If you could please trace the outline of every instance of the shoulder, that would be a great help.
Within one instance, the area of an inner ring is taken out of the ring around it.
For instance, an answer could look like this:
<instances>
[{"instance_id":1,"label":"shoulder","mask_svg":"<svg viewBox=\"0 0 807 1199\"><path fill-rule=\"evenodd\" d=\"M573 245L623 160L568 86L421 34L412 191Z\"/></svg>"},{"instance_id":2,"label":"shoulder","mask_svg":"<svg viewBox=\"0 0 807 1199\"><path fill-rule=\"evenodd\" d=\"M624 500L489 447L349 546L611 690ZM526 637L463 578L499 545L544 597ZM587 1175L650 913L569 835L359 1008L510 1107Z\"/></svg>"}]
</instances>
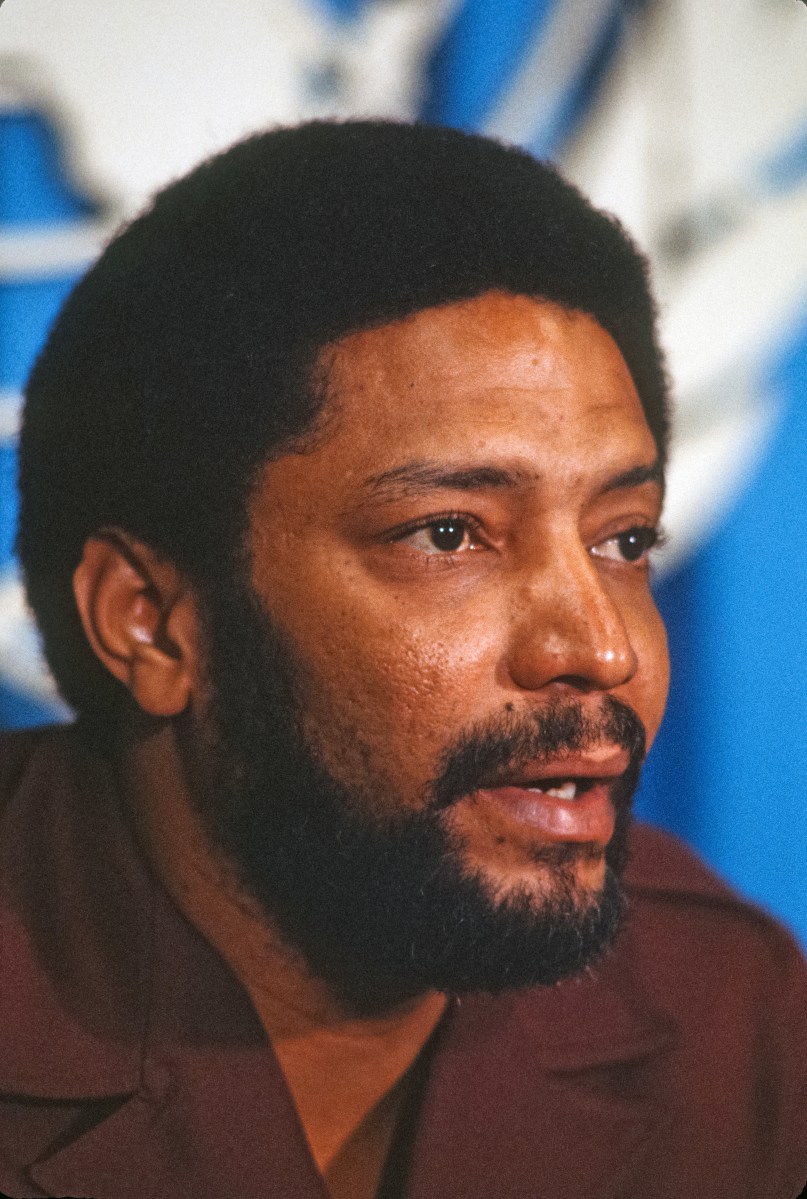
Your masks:
<instances>
[{"instance_id":1,"label":"shoulder","mask_svg":"<svg viewBox=\"0 0 807 1199\"><path fill-rule=\"evenodd\" d=\"M807 1159L807 962L791 934L765 911L740 897L677 838L640 824L635 829L632 860L625 878L630 907L623 942L616 952L644 997L671 1021L677 1043L670 1074L680 1094L686 1097L692 1138L706 1128L714 1146L723 1138L727 1151L740 1161L748 1144L776 1143L782 1178L804 1181Z\"/></svg>"},{"instance_id":2,"label":"shoulder","mask_svg":"<svg viewBox=\"0 0 807 1199\"><path fill-rule=\"evenodd\" d=\"M7 797L14 793L37 747L46 741L52 730L36 728L0 733L0 808Z\"/></svg>"},{"instance_id":3,"label":"shoulder","mask_svg":"<svg viewBox=\"0 0 807 1199\"><path fill-rule=\"evenodd\" d=\"M663 986L680 987L686 977L698 980L697 992L712 984L736 994L755 992L755 999L769 1009L773 1004L769 989L777 981L798 991L803 1009L802 1022L807 1047L807 962L791 934L764 910L740 896L679 839L651 826L637 824L633 833L631 859L624 878L630 905L629 928L631 949L651 977L660 976Z\"/></svg>"},{"instance_id":4,"label":"shoulder","mask_svg":"<svg viewBox=\"0 0 807 1199\"><path fill-rule=\"evenodd\" d=\"M625 878L628 889L632 891L682 897L689 896L694 900L725 902L731 904L741 902L730 886L720 879L688 845L676 836L659 828L637 821L631 831L630 856Z\"/></svg>"},{"instance_id":5,"label":"shoulder","mask_svg":"<svg viewBox=\"0 0 807 1199\"><path fill-rule=\"evenodd\" d=\"M51 855L66 849L67 828L90 819L89 811L106 805L115 787L108 757L79 723L43 727L0 734L0 855L2 872L14 868L22 852Z\"/></svg>"},{"instance_id":6,"label":"shoulder","mask_svg":"<svg viewBox=\"0 0 807 1199\"><path fill-rule=\"evenodd\" d=\"M660 829L637 822L632 833L630 859L625 875L625 884L634 916L633 923L641 925L651 923L664 924L672 935L679 929L685 932L688 950L698 949L692 935L699 930L711 949L716 936L725 943L735 941L747 954L754 946L767 955L782 956L803 965L804 959L793 938L777 921L758 906L743 898L680 839Z\"/></svg>"},{"instance_id":7,"label":"shoulder","mask_svg":"<svg viewBox=\"0 0 807 1199\"><path fill-rule=\"evenodd\" d=\"M703 1061L722 1045L738 1081L743 1068L749 1078L780 1075L776 1087L799 1092L802 1109L807 1096L807 961L792 935L767 912L740 897L679 840L658 830L639 825L635 831L632 860L625 879L630 909L619 954L650 1000L670 1014L687 1041L698 1045ZM807 1142L807 1127L801 1134Z\"/></svg>"},{"instance_id":8,"label":"shoulder","mask_svg":"<svg viewBox=\"0 0 807 1199\"><path fill-rule=\"evenodd\" d=\"M82 761L86 754L77 725L55 725L0 733L0 818L6 816L15 798L23 792L35 791L44 792L68 777L82 774Z\"/></svg>"}]
</instances>

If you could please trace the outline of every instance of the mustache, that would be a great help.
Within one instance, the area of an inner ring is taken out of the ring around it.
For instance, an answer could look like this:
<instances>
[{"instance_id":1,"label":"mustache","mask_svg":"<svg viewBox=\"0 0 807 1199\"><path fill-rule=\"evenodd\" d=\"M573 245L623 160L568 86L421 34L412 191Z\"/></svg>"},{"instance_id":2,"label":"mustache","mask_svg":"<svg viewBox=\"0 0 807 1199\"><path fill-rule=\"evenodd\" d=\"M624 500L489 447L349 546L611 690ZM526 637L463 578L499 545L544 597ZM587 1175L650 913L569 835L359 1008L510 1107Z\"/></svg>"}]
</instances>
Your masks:
<instances>
[{"instance_id":1,"label":"mustache","mask_svg":"<svg viewBox=\"0 0 807 1199\"><path fill-rule=\"evenodd\" d=\"M528 764L546 762L558 755L585 752L607 745L618 747L628 753L629 763L624 773L615 780L612 798L618 809L629 805L646 753L646 731L638 715L625 703L611 696L605 696L597 712L588 711L580 700L555 701L529 714L506 713L499 718L472 726L443 754L438 775L431 787L431 807L440 812L476 790L496 786L507 776L525 769Z\"/></svg>"}]
</instances>

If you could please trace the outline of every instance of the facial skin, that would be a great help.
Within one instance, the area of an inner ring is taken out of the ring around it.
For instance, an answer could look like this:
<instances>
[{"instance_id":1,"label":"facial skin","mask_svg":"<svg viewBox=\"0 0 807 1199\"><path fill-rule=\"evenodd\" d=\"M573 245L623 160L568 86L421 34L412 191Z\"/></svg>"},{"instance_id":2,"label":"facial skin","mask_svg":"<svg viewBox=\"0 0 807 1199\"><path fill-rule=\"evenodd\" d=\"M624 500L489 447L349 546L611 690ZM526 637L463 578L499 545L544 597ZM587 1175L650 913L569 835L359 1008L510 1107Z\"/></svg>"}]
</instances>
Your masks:
<instances>
[{"instance_id":1,"label":"facial skin","mask_svg":"<svg viewBox=\"0 0 807 1199\"><path fill-rule=\"evenodd\" d=\"M374 783L370 815L383 823L422 809L446 749L463 731L575 701L596 722L607 695L630 707L645 727L648 746L662 718L668 679L665 633L650 594L641 533L625 538L632 531L656 527L662 491L652 469L658 453L626 365L612 339L591 317L521 296L489 293L467 302L421 312L405 320L347 337L322 358L328 374L327 422L321 442L312 452L284 456L266 467L254 493L251 515L252 585L273 626L294 649L303 731L328 771L344 785L363 789L370 768ZM461 849L463 864L497 901L518 894L550 899L557 884L556 864L538 860L546 849L584 843L590 850L573 859L574 884L584 892L598 892L606 877L603 851L614 825L600 803L584 814L585 799L545 805L499 788L492 794L479 791L452 805L445 822ZM584 764L571 762L570 774L618 773L626 755L607 742L591 749Z\"/></svg>"},{"instance_id":2,"label":"facial skin","mask_svg":"<svg viewBox=\"0 0 807 1199\"><path fill-rule=\"evenodd\" d=\"M667 689L666 639L649 591L647 553L662 504L655 445L626 366L614 342L591 317L526 297L491 293L343 339L320 357L327 388L320 427L306 449L269 462L254 484L245 559L240 574L227 565L197 594L171 566L117 533L91 539L75 578L76 596L92 644L148 714L178 718L160 732L162 758L147 765L133 805L159 872L194 921L232 958L233 937L211 913L227 891L214 859L235 868L235 887L253 906L256 942L237 971L245 980L260 967L263 922L292 954L293 989L316 978L346 1011L385 1011L420 994L552 983L593 961L613 938L622 907L618 885L630 798L644 751L660 723ZM209 846L186 871L180 864L189 811L201 818ZM212 882L201 905L188 909L191 882L206 873Z\"/></svg>"}]
</instances>

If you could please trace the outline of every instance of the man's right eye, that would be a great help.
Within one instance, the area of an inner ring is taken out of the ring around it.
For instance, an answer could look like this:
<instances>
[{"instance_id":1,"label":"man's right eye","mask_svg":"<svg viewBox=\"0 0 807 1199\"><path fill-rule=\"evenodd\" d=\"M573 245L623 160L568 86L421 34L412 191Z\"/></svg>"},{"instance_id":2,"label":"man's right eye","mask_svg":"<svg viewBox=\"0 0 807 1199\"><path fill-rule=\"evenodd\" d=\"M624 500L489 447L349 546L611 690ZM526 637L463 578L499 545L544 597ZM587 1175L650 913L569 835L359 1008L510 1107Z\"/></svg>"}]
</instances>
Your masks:
<instances>
[{"instance_id":1,"label":"man's right eye","mask_svg":"<svg viewBox=\"0 0 807 1199\"><path fill-rule=\"evenodd\" d=\"M482 543L478 533L478 526L466 516L446 515L422 523L408 530L402 531L395 536L394 541L429 555L446 555L464 553L481 548Z\"/></svg>"}]
</instances>

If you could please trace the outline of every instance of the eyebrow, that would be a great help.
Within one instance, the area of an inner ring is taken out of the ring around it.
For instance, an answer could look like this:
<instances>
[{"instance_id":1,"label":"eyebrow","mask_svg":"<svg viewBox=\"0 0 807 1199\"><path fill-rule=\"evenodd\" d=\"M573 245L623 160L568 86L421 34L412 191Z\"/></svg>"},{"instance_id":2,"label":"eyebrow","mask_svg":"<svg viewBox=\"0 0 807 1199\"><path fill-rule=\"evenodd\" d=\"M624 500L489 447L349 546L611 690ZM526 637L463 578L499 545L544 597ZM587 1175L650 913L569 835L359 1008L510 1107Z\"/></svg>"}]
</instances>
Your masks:
<instances>
[{"instance_id":1,"label":"eyebrow","mask_svg":"<svg viewBox=\"0 0 807 1199\"><path fill-rule=\"evenodd\" d=\"M648 483L657 484L663 491L665 483L665 473L661 461L657 458L653 463L632 468L615 476L606 482L600 490L601 495L615 490L635 488Z\"/></svg>"},{"instance_id":2,"label":"eyebrow","mask_svg":"<svg viewBox=\"0 0 807 1199\"><path fill-rule=\"evenodd\" d=\"M431 462L414 462L368 477L363 486L376 497L394 498L400 495L406 497L442 489L473 490L504 488L512 489L536 480L538 476L526 470L487 467L453 468Z\"/></svg>"},{"instance_id":3,"label":"eyebrow","mask_svg":"<svg viewBox=\"0 0 807 1199\"><path fill-rule=\"evenodd\" d=\"M390 500L423 495L440 489L474 491L493 489L506 489L513 490L538 481L540 475L536 472L515 468L507 469L487 466L454 468L426 461L416 461L369 477L363 484L363 490L369 492L373 499ZM608 479L598 493L604 494L617 490L635 488L647 483L654 483L664 488L664 469L657 458L653 463L631 468Z\"/></svg>"}]
</instances>

